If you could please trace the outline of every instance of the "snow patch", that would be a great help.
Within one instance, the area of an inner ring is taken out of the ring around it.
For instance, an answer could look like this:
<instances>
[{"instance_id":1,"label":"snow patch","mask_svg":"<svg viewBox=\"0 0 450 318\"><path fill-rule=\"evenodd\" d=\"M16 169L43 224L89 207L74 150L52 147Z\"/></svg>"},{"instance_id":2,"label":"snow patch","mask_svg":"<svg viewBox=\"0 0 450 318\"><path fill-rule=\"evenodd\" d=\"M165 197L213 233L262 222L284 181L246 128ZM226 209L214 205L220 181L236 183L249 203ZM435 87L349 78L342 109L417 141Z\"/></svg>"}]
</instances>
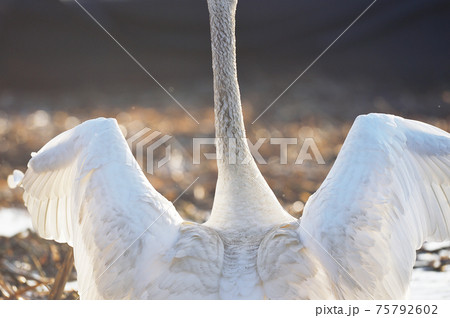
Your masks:
<instances>
[{"instance_id":1,"label":"snow patch","mask_svg":"<svg viewBox=\"0 0 450 318\"><path fill-rule=\"evenodd\" d=\"M412 279L410 289L410 295L409 299L416 300L450 300L450 271L444 272L427 271L420 269L415 269L412 275Z\"/></svg>"},{"instance_id":2,"label":"snow patch","mask_svg":"<svg viewBox=\"0 0 450 318\"><path fill-rule=\"evenodd\" d=\"M423 249L424 249L428 251L436 251L441 249L450 247L450 241L446 241L442 242L427 242L423 244Z\"/></svg>"},{"instance_id":3,"label":"snow patch","mask_svg":"<svg viewBox=\"0 0 450 318\"><path fill-rule=\"evenodd\" d=\"M14 170L12 174L8 176L7 181L9 188L13 189L15 188L21 184L24 177L24 173L19 170Z\"/></svg>"},{"instance_id":4,"label":"snow patch","mask_svg":"<svg viewBox=\"0 0 450 318\"><path fill-rule=\"evenodd\" d=\"M24 209L10 208L0 209L0 236L11 237L28 229L32 229L32 224L31 217L28 212Z\"/></svg>"}]
</instances>

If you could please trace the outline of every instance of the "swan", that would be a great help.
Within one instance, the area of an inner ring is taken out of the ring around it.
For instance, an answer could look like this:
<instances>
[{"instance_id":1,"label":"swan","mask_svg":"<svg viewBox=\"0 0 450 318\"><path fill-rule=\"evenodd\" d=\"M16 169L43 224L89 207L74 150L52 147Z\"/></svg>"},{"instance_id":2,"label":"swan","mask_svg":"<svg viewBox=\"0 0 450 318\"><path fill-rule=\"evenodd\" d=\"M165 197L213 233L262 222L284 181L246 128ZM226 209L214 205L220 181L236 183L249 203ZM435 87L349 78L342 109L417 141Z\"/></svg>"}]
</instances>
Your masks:
<instances>
[{"instance_id":1,"label":"swan","mask_svg":"<svg viewBox=\"0 0 450 318\"><path fill-rule=\"evenodd\" d=\"M245 133L236 68L235 35L235 15L237 0L207 0L210 16L214 89L214 104L218 176L211 216L204 225L183 221L172 204L154 189L137 164L115 120L101 118L87 121L51 140L30 159L25 176L16 175L16 181L24 188L24 201L32 217L33 226L41 237L73 245L81 299L399 299L407 296L416 250L426 241L442 241L450 238L450 133L424 123L384 114L370 114L357 117L330 172L318 190L307 202L301 219L294 218L284 210L261 174L245 141Z\"/></svg>"}]
</instances>

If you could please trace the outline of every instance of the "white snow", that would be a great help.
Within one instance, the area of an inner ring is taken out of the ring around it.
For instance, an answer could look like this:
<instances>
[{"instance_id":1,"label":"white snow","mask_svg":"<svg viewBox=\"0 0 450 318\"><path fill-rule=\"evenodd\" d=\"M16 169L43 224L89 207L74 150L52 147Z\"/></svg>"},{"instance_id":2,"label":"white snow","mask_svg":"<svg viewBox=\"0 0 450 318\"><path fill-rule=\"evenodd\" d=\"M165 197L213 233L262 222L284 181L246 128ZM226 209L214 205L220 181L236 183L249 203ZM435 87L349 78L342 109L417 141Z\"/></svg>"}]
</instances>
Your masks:
<instances>
[{"instance_id":1,"label":"white snow","mask_svg":"<svg viewBox=\"0 0 450 318\"><path fill-rule=\"evenodd\" d=\"M4 208L0 210L0 236L11 237L15 235L28 229L32 229L32 225L31 218L29 214L26 210L22 209L12 208Z\"/></svg>"},{"instance_id":2,"label":"white snow","mask_svg":"<svg viewBox=\"0 0 450 318\"><path fill-rule=\"evenodd\" d=\"M411 285L410 288L410 299L415 300L434 300L438 299L443 300L450 300L450 271L445 272L425 271L421 269L415 269L413 272Z\"/></svg>"},{"instance_id":3,"label":"white snow","mask_svg":"<svg viewBox=\"0 0 450 318\"><path fill-rule=\"evenodd\" d=\"M77 281L70 281L66 283L64 290L67 291L78 291L78 285Z\"/></svg>"},{"instance_id":4,"label":"white snow","mask_svg":"<svg viewBox=\"0 0 450 318\"><path fill-rule=\"evenodd\" d=\"M412 281L410 291L410 299L450 299L450 271L444 272L425 271L421 269L414 269L412 277ZM10 237L27 229L32 229L32 225L30 215L26 210L13 208L0 208L0 236ZM449 246L449 242L444 243L427 243L426 249L435 250L440 248ZM77 289L77 282L71 282L66 286L66 290ZM421 258L435 258L438 256L429 256L433 254L423 254Z\"/></svg>"},{"instance_id":5,"label":"white snow","mask_svg":"<svg viewBox=\"0 0 450 318\"><path fill-rule=\"evenodd\" d=\"M22 181L24 177L24 173L19 170L14 170L12 175L9 175L7 179L7 181L9 188L13 189L17 187Z\"/></svg>"},{"instance_id":6,"label":"white snow","mask_svg":"<svg viewBox=\"0 0 450 318\"><path fill-rule=\"evenodd\" d=\"M423 248L428 251L435 251L444 248L450 247L450 241L445 241L443 242L428 242L424 243Z\"/></svg>"}]
</instances>

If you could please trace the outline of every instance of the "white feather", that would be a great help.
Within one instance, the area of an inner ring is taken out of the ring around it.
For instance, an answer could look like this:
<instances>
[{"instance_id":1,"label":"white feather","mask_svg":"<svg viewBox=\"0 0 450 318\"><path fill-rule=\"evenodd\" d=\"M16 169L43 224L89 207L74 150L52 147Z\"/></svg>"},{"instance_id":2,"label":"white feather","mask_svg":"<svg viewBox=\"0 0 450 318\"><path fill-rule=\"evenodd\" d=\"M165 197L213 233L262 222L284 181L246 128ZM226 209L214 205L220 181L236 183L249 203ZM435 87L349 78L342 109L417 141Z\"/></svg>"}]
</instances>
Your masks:
<instances>
[{"instance_id":1,"label":"white feather","mask_svg":"<svg viewBox=\"0 0 450 318\"><path fill-rule=\"evenodd\" d=\"M415 257L415 252L426 240L441 241L450 238L450 211L448 189L450 182L450 137L448 133L426 124L389 115L373 114L357 118L332 169L321 187L307 202L299 231L305 246L313 250L329 272L332 284L339 287L339 294L335 297L356 298L403 298L407 292Z\"/></svg>"}]
</instances>

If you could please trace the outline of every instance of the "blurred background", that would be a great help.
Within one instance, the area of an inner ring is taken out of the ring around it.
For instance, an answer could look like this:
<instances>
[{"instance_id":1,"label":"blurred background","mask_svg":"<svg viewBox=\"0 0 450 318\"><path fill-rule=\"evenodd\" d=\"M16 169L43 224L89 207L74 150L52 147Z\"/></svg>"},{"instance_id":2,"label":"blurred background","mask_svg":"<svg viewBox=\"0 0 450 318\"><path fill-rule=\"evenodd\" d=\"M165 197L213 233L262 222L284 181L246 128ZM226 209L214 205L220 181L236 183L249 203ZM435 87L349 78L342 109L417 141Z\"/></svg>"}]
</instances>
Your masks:
<instances>
[{"instance_id":1,"label":"blurred background","mask_svg":"<svg viewBox=\"0 0 450 318\"><path fill-rule=\"evenodd\" d=\"M199 180L175 205L184 217L197 221L205 221L211 209L216 177L216 164L207 160L198 167L190 164L193 137L210 137L214 136L212 78L208 11L206 0L77 0L197 119L199 126L72 0L0 0L0 298L47 298L55 275L67 251L67 246L41 240L31 231L19 189L10 190L5 179L16 168L25 171L31 152L36 151L57 134L85 120L101 116L117 118L124 134L129 137L146 126L173 137L177 144L174 161L148 176L154 187L172 201L199 175ZM450 131L450 2L446 0L378 0L254 125L250 124L373 2L364 0L331 1L265 0L240 0L237 13L237 38L238 70L248 137L254 142L259 138L281 137L314 138L327 164L321 165L309 160L302 165L293 164L302 144L290 146L287 166L279 164L279 148L264 143L260 152L269 164L259 166L284 207L295 216L300 216L305 202L321 183L329 170L355 117L367 112L386 112L424 121ZM432 245L420 252L414 274L413 297L450 297L449 289L435 287L439 283L450 286L449 244ZM76 298L76 284L69 285L62 298ZM434 282L431 290L420 284Z\"/></svg>"}]
</instances>

